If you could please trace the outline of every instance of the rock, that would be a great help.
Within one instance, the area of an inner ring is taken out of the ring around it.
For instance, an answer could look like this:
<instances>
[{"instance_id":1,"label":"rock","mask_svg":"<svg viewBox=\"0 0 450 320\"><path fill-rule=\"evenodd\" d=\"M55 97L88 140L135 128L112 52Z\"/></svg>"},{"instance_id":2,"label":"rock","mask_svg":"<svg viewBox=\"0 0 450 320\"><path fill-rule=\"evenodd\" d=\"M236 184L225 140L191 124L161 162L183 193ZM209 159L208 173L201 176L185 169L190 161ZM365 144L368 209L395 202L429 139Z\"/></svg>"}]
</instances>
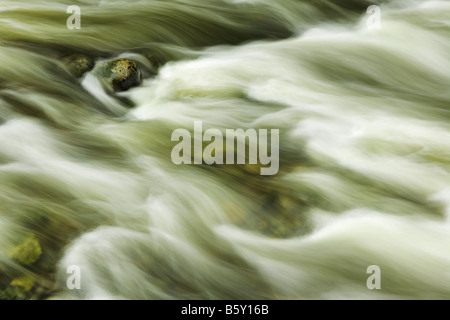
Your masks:
<instances>
[{"instance_id":1,"label":"rock","mask_svg":"<svg viewBox=\"0 0 450 320\"><path fill-rule=\"evenodd\" d=\"M114 91L126 91L132 87L140 84L142 80L141 73L136 63L129 59L119 59L108 63L107 74L109 73L108 77Z\"/></svg>"},{"instance_id":2,"label":"rock","mask_svg":"<svg viewBox=\"0 0 450 320\"><path fill-rule=\"evenodd\" d=\"M74 53L64 57L62 60L62 62L70 73L75 77L79 78L80 77L85 73L89 71L93 68L95 63L94 59L83 54L78 53Z\"/></svg>"},{"instance_id":3,"label":"rock","mask_svg":"<svg viewBox=\"0 0 450 320\"><path fill-rule=\"evenodd\" d=\"M257 187L263 183L256 184L244 186L245 194L252 194L252 198L260 203L253 210L248 209L246 214L240 215L241 219L235 219L231 222L239 227L247 230L251 230L269 237L284 239L306 234L311 231L307 218L304 213L307 209L306 203L305 203L295 195L289 195L281 188L272 188L266 184L263 190ZM227 212L231 220L234 217Z\"/></svg>"},{"instance_id":4,"label":"rock","mask_svg":"<svg viewBox=\"0 0 450 320\"><path fill-rule=\"evenodd\" d=\"M9 285L5 288L0 290L0 300L30 300L34 297L39 298L38 296L35 296L33 290L35 287L36 282L31 276L27 275L23 275L13 279Z\"/></svg>"},{"instance_id":5,"label":"rock","mask_svg":"<svg viewBox=\"0 0 450 320\"><path fill-rule=\"evenodd\" d=\"M17 278L13 279L11 283L10 282L11 287L14 287L19 288L25 292L29 292L34 286L35 285L35 281L32 277L25 275L24 275Z\"/></svg>"},{"instance_id":6,"label":"rock","mask_svg":"<svg viewBox=\"0 0 450 320\"><path fill-rule=\"evenodd\" d=\"M8 255L10 258L23 265L26 266L30 265L34 263L38 260L42 253L41 247L34 234L31 234L20 244L13 248L14 249L9 250Z\"/></svg>"},{"instance_id":7,"label":"rock","mask_svg":"<svg viewBox=\"0 0 450 320\"><path fill-rule=\"evenodd\" d=\"M25 300L26 298L26 296L24 292L18 288L9 286L7 288L0 290L0 300Z\"/></svg>"}]
</instances>

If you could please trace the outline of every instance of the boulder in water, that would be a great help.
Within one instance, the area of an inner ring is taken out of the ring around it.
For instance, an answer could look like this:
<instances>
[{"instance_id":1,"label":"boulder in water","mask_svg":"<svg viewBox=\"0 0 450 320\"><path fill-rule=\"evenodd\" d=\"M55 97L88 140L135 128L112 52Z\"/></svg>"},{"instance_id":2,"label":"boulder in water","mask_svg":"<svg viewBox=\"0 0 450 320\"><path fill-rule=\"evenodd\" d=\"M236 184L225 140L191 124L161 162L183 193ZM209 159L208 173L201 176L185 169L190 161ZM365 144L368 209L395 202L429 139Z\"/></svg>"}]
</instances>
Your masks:
<instances>
[{"instance_id":1,"label":"boulder in water","mask_svg":"<svg viewBox=\"0 0 450 320\"><path fill-rule=\"evenodd\" d=\"M65 66L68 71L75 77L79 78L85 73L91 70L94 66L95 62L93 58L80 53L75 53L66 56L62 58L62 62Z\"/></svg>"},{"instance_id":2,"label":"boulder in water","mask_svg":"<svg viewBox=\"0 0 450 320\"><path fill-rule=\"evenodd\" d=\"M123 58L109 62L106 72L107 79L112 85L113 91L125 91L131 88L140 84L142 80L141 73L137 65L133 60Z\"/></svg>"}]
</instances>

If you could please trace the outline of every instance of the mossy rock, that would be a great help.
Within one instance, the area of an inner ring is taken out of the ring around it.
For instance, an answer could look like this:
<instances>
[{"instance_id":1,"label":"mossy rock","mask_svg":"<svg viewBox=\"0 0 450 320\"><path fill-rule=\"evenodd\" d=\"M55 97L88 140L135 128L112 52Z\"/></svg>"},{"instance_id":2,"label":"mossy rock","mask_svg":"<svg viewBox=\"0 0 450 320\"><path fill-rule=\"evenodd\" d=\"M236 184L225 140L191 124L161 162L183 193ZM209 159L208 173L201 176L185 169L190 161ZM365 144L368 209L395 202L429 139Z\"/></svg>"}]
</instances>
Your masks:
<instances>
[{"instance_id":1,"label":"mossy rock","mask_svg":"<svg viewBox=\"0 0 450 320\"><path fill-rule=\"evenodd\" d=\"M32 290L35 286L35 280L31 277L27 275L23 275L16 278L14 278L8 286L0 291L0 300L30 300L33 296L33 292Z\"/></svg>"},{"instance_id":2,"label":"mossy rock","mask_svg":"<svg viewBox=\"0 0 450 320\"><path fill-rule=\"evenodd\" d=\"M35 280L31 277L26 275L22 275L24 276L21 276L12 280L10 284L11 287L19 288L25 292L29 292L35 285Z\"/></svg>"},{"instance_id":3,"label":"mossy rock","mask_svg":"<svg viewBox=\"0 0 450 320\"><path fill-rule=\"evenodd\" d=\"M30 234L24 241L15 247L8 251L7 253L10 258L23 265L26 266L30 265L36 262L40 257L42 253L42 249L39 243L34 234Z\"/></svg>"},{"instance_id":4,"label":"mossy rock","mask_svg":"<svg viewBox=\"0 0 450 320\"><path fill-rule=\"evenodd\" d=\"M79 78L85 73L91 70L95 66L95 62L93 58L79 53L75 53L66 56L62 58L62 62L65 66L68 71L75 77Z\"/></svg>"},{"instance_id":5,"label":"mossy rock","mask_svg":"<svg viewBox=\"0 0 450 320\"><path fill-rule=\"evenodd\" d=\"M104 71L103 74L106 79L105 79L112 87L113 91L125 91L135 86L139 85L142 81L141 73L137 65L133 60L123 58L108 62Z\"/></svg>"},{"instance_id":6,"label":"mossy rock","mask_svg":"<svg viewBox=\"0 0 450 320\"><path fill-rule=\"evenodd\" d=\"M19 288L8 286L8 287L2 290L0 290L0 300L25 300L27 297L26 293L19 289Z\"/></svg>"}]
</instances>

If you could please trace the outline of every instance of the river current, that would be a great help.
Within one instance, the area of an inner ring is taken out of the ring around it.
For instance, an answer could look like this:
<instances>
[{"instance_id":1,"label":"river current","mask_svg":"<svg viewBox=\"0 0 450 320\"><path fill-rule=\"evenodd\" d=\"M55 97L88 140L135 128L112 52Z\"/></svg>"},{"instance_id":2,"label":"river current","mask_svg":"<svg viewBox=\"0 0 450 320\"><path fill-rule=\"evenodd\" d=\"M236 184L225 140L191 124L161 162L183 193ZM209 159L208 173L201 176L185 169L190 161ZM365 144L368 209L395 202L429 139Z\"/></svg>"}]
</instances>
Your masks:
<instances>
[{"instance_id":1,"label":"river current","mask_svg":"<svg viewBox=\"0 0 450 320\"><path fill-rule=\"evenodd\" d=\"M450 1L412 1L202 0L60 1L2 0L0 4L0 291L3 298L35 299L446 299L450 297ZM206 131L225 134L226 130L256 130L259 149L272 149L272 161L279 160L277 171L263 175L260 169L270 165L258 162L205 164ZM98 62L120 58L134 59L143 73L143 83L122 93L105 92L93 70L76 79L65 68L59 57L72 52L90 55ZM172 153L178 142L171 138L176 129L191 135L192 157L201 163L174 163ZM68 5L80 7L80 29L68 28ZM259 130L268 130L266 140ZM203 127L195 133L195 123Z\"/></svg>"}]
</instances>

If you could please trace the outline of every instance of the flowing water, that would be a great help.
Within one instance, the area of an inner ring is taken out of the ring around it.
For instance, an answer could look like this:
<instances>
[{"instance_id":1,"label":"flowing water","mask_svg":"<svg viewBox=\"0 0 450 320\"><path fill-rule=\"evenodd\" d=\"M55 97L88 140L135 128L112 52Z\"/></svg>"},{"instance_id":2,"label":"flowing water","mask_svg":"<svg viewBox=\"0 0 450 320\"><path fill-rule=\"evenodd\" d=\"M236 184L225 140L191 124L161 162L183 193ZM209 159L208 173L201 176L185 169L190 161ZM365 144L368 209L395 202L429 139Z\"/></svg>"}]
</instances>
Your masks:
<instances>
[{"instance_id":1,"label":"flowing water","mask_svg":"<svg viewBox=\"0 0 450 320\"><path fill-rule=\"evenodd\" d=\"M74 299L450 299L450 1L412 1L202 0L59 1L1 0L0 5L0 290L2 298ZM279 129L279 171L273 175L260 175L260 164L174 164L171 158L173 130L184 127L194 135L194 121L201 121L204 129ZM124 57L137 61L145 78L140 86L115 94L107 93L92 70L79 79L70 75L60 60L61 55L75 52L94 56L97 62ZM81 30L66 27L68 5L78 5L81 10ZM380 7L380 28L369 28L367 8L374 4ZM370 279L372 265L379 266L378 278ZM382 288L368 288L367 282L380 284Z\"/></svg>"}]
</instances>

